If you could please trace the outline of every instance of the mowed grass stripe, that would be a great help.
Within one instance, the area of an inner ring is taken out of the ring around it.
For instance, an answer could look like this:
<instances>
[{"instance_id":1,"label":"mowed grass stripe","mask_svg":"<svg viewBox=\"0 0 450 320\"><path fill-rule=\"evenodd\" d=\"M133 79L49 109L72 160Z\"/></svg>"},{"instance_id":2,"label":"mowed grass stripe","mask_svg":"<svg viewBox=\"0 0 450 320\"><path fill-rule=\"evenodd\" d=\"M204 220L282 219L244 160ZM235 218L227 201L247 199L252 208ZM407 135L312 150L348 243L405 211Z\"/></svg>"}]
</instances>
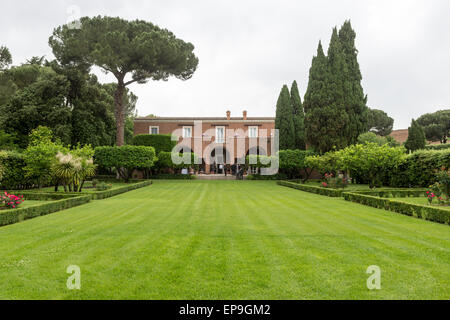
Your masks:
<instances>
[{"instance_id":1,"label":"mowed grass stripe","mask_svg":"<svg viewBox=\"0 0 450 320\"><path fill-rule=\"evenodd\" d=\"M0 229L0 298L63 299L279 299L390 299L449 298L450 274L449 227L352 203L281 187L272 182L236 181L156 181L154 185L111 198ZM79 264L82 270L82 291L70 291L65 288L66 277L65 268L71 264ZM365 287L367 276L365 270L369 264L379 264L382 269L382 291L372 292Z\"/></svg>"}]
</instances>

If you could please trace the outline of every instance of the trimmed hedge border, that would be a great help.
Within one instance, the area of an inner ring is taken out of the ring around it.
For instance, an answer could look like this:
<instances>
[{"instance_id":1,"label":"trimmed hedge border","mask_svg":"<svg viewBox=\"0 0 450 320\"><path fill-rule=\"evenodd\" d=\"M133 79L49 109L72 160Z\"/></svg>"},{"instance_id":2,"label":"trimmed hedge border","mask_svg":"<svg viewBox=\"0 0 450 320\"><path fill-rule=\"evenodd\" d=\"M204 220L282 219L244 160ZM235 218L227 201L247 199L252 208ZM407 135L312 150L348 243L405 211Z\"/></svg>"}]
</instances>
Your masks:
<instances>
[{"instance_id":1,"label":"trimmed hedge border","mask_svg":"<svg viewBox=\"0 0 450 320\"><path fill-rule=\"evenodd\" d=\"M25 208L21 208L10 210L0 211L0 226L4 226L20 222L26 220L60 211L90 202L91 198L90 196L67 196L53 202ZM23 196L30 200L54 200L53 196L60 196L53 194L40 194L24 193Z\"/></svg>"},{"instance_id":2,"label":"trimmed hedge border","mask_svg":"<svg viewBox=\"0 0 450 320\"><path fill-rule=\"evenodd\" d=\"M131 183L128 185L116 188L103 191L99 191L82 193L78 193L70 192L66 193L60 192L48 192L43 193L30 191L10 191L10 193L18 195L23 195L30 200L50 200L70 198L82 196L87 196L94 200L100 200L108 198L137 189L147 186L151 185L153 182L149 180L139 182ZM46 199L46 197L51 196L50 198ZM37 195L43 195L41 197ZM33 197L35 198L30 198L30 196Z\"/></svg>"},{"instance_id":3,"label":"trimmed hedge border","mask_svg":"<svg viewBox=\"0 0 450 320\"><path fill-rule=\"evenodd\" d=\"M423 205L411 204L397 200L393 200L386 198L381 198L376 196L359 193L349 193L344 193L344 198L345 200L358 203L376 208L387 210L410 216L444 224L450 225L450 211L448 210Z\"/></svg>"},{"instance_id":4,"label":"trimmed hedge border","mask_svg":"<svg viewBox=\"0 0 450 320\"><path fill-rule=\"evenodd\" d=\"M345 192L348 193L359 194L378 197L383 198L396 198L419 197L425 197L426 195L427 189L407 189L403 188L393 189L386 188L386 189L373 190L367 191L351 191ZM345 198L345 193L343 197Z\"/></svg>"},{"instance_id":5,"label":"trimmed hedge border","mask_svg":"<svg viewBox=\"0 0 450 320\"><path fill-rule=\"evenodd\" d=\"M26 220L60 211L87 203L93 200L105 199L117 195L153 184L148 180L114 189L87 194L73 193L44 193L25 191L11 191L10 193L23 195L26 200L42 200L40 201L56 200L53 202L30 207L11 210L0 211L0 226L4 226L20 222Z\"/></svg>"},{"instance_id":6,"label":"trimmed hedge border","mask_svg":"<svg viewBox=\"0 0 450 320\"><path fill-rule=\"evenodd\" d=\"M153 182L151 180L147 180L137 183L133 183L129 185L121 187L108 190L90 193L88 194L90 195L92 200L99 200L108 198L124 193L137 189L152 185Z\"/></svg>"},{"instance_id":7,"label":"trimmed hedge border","mask_svg":"<svg viewBox=\"0 0 450 320\"><path fill-rule=\"evenodd\" d=\"M292 188L307 192L313 193L330 197L341 197L344 191L339 190L335 189L325 188L313 186L284 181L278 181L277 184L283 186Z\"/></svg>"}]
</instances>

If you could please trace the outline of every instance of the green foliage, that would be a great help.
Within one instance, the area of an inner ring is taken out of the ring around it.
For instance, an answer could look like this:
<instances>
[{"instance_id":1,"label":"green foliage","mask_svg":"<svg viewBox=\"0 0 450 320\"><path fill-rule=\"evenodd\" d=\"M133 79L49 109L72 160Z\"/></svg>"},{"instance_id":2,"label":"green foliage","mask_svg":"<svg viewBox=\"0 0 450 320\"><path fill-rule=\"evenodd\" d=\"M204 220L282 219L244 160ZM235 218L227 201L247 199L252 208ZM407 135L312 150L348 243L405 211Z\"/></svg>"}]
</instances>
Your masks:
<instances>
[{"instance_id":1,"label":"green foliage","mask_svg":"<svg viewBox=\"0 0 450 320\"><path fill-rule=\"evenodd\" d=\"M9 134L2 130L0 130L0 150L14 150L18 149L18 147L16 143L16 136L13 134Z\"/></svg>"},{"instance_id":2,"label":"green foliage","mask_svg":"<svg viewBox=\"0 0 450 320\"><path fill-rule=\"evenodd\" d=\"M335 152L328 152L327 154L321 155L310 156L306 157L305 162L306 166L312 169L316 170L323 175L327 173L335 173L339 170L338 161L338 154Z\"/></svg>"},{"instance_id":3,"label":"green foliage","mask_svg":"<svg viewBox=\"0 0 450 320\"><path fill-rule=\"evenodd\" d=\"M176 154L176 156L183 160L181 164L174 164L172 160L172 152L167 152L163 151L158 154L158 159L155 163L154 168L160 172L169 169L173 169L177 170L188 167L193 167L197 168L196 162L198 157L194 153L190 153Z\"/></svg>"},{"instance_id":4,"label":"green foliage","mask_svg":"<svg viewBox=\"0 0 450 320\"><path fill-rule=\"evenodd\" d=\"M303 107L300 96L297 83L295 80L292 85L290 93L291 93L291 104L293 111L294 133L295 137L295 141L293 149L297 149L304 150L306 149L305 124L304 126L305 117Z\"/></svg>"},{"instance_id":5,"label":"green foliage","mask_svg":"<svg viewBox=\"0 0 450 320\"><path fill-rule=\"evenodd\" d=\"M148 169L152 167L156 159L154 147L140 146L129 146L113 147L99 147L95 148L95 153L94 158L96 164L105 168L115 168L121 177L128 182L131 177L134 170L137 169Z\"/></svg>"},{"instance_id":6,"label":"green foliage","mask_svg":"<svg viewBox=\"0 0 450 320\"><path fill-rule=\"evenodd\" d=\"M368 129L380 136L387 137L392 131L394 123L394 119L388 116L386 112L376 109L368 109Z\"/></svg>"},{"instance_id":7,"label":"green foliage","mask_svg":"<svg viewBox=\"0 0 450 320\"><path fill-rule=\"evenodd\" d=\"M362 133L358 138L356 143L360 144L373 143L377 144L381 146L386 144L392 147L395 147L400 146L400 142L399 144L395 139L390 136L380 136L372 132Z\"/></svg>"},{"instance_id":8,"label":"green foliage","mask_svg":"<svg viewBox=\"0 0 450 320\"><path fill-rule=\"evenodd\" d=\"M308 179L311 173L311 170L308 170L309 168L306 162L306 158L315 154L311 151L299 150L280 150L278 154L279 158L279 168L280 172L286 175L289 179L293 179L302 176L306 180Z\"/></svg>"},{"instance_id":9,"label":"green foliage","mask_svg":"<svg viewBox=\"0 0 450 320\"><path fill-rule=\"evenodd\" d=\"M52 166L57 162L56 158L57 152L65 152L69 151L59 143L52 142L52 132L47 128L41 126L31 132L29 139L30 143L24 153L26 165L24 169L26 177L34 181L39 188L52 182L53 178Z\"/></svg>"},{"instance_id":10,"label":"green foliage","mask_svg":"<svg viewBox=\"0 0 450 320\"><path fill-rule=\"evenodd\" d=\"M172 140L172 137L169 133L168 135L158 134L153 135L149 134L142 134L140 135L136 135L133 139L132 144L138 146L149 146L154 147L156 153L158 156L160 152L172 152L173 148L176 146L177 142Z\"/></svg>"},{"instance_id":11,"label":"green foliage","mask_svg":"<svg viewBox=\"0 0 450 320\"><path fill-rule=\"evenodd\" d=\"M63 65L72 64L87 68L93 65L100 67L106 72L113 74L117 80L117 88L115 94L115 112L117 128L116 141L117 145L124 145L125 108L123 98L127 86L135 82L144 83L150 79L155 80L167 80L171 75L183 80L190 79L198 66L198 59L193 52L194 48L192 44L176 38L174 34L151 23L142 20L128 21L118 18L96 16L92 18L86 17L80 19L81 27L74 31L69 24L56 28L48 41L57 60ZM126 82L125 78L130 73L132 79Z\"/></svg>"},{"instance_id":12,"label":"green foliage","mask_svg":"<svg viewBox=\"0 0 450 320\"><path fill-rule=\"evenodd\" d=\"M439 141L445 145L450 131L450 110L441 110L433 113L426 114L417 119L417 123L422 126L425 132L426 138L431 141Z\"/></svg>"},{"instance_id":13,"label":"green foliage","mask_svg":"<svg viewBox=\"0 0 450 320\"><path fill-rule=\"evenodd\" d=\"M279 130L279 150L291 149L295 148L295 144L296 138L292 105L289 91L288 87L284 85L281 91L277 102L276 111L275 128Z\"/></svg>"},{"instance_id":14,"label":"green foliage","mask_svg":"<svg viewBox=\"0 0 450 320\"><path fill-rule=\"evenodd\" d=\"M357 51L355 47L355 33L351 27L350 22L346 21L339 32L334 27L327 55L326 57L320 41L317 54L313 59L309 77L308 86L304 102L306 135L308 144L321 154L334 149L340 149L356 142L358 136L367 130L367 114L366 99L361 84L361 75L357 58Z\"/></svg>"},{"instance_id":15,"label":"green foliage","mask_svg":"<svg viewBox=\"0 0 450 320\"><path fill-rule=\"evenodd\" d=\"M445 150L450 149L450 144L440 144L436 145L429 145L425 146L425 149L428 150Z\"/></svg>"},{"instance_id":16,"label":"green foliage","mask_svg":"<svg viewBox=\"0 0 450 320\"><path fill-rule=\"evenodd\" d=\"M368 182L371 187L377 186L381 186L386 174L392 172L402 165L406 160L405 148L401 147L391 147L387 145L379 145L375 143L367 143L363 145L353 145L341 150L334 152L330 152L322 156L308 157L307 164L316 169L322 173L336 173L340 171L346 173L350 173L351 177L357 177L359 182Z\"/></svg>"},{"instance_id":17,"label":"green foliage","mask_svg":"<svg viewBox=\"0 0 450 320\"><path fill-rule=\"evenodd\" d=\"M45 125L52 129L55 135L60 138L63 143L70 144L71 140L70 133L70 118L71 112L66 103L66 99L69 86L67 79L63 76L58 74L49 67L34 66L26 66L13 68L13 70L8 72L9 78L13 79L19 89L0 106L0 112L3 118L1 122L2 129L8 133L16 134L21 147L25 148L27 144L27 138L31 131L41 125Z\"/></svg>"},{"instance_id":18,"label":"green foliage","mask_svg":"<svg viewBox=\"0 0 450 320\"><path fill-rule=\"evenodd\" d=\"M2 171L0 175L0 185L2 189L14 190L22 189L26 188L32 185L32 181L25 177L25 173L24 169L26 165L25 158L23 154L17 152L9 151L0 151L0 171Z\"/></svg>"},{"instance_id":19,"label":"green foliage","mask_svg":"<svg viewBox=\"0 0 450 320\"><path fill-rule=\"evenodd\" d=\"M12 57L10 53L8 48L4 46L1 46L0 49L0 70L4 69L6 67L12 63Z\"/></svg>"},{"instance_id":20,"label":"green foliage","mask_svg":"<svg viewBox=\"0 0 450 320\"><path fill-rule=\"evenodd\" d=\"M0 74L0 113L6 116L0 118L0 129L10 134L14 134L16 139L23 149L27 146L27 138L30 132L40 125L45 125L52 130L56 138L60 139L66 145L71 144L112 145L115 139L114 98L108 90L108 85L101 86L95 75L90 75L88 70L69 65L61 65L54 61L48 62L30 61L29 63L6 70ZM127 92L126 98L133 95Z\"/></svg>"},{"instance_id":21,"label":"green foliage","mask_svg":"<svg viewBox=\"0 0 450 320\"><path fill-rule=\"evenodd\" d=\"M411 125L408 129L408 138L406 142L405 143L405 147L410 151L414 151L422 149L424 149L426 144L426 138L425 133L422 127L413 119Z\"/></svg>"}]
</instances>

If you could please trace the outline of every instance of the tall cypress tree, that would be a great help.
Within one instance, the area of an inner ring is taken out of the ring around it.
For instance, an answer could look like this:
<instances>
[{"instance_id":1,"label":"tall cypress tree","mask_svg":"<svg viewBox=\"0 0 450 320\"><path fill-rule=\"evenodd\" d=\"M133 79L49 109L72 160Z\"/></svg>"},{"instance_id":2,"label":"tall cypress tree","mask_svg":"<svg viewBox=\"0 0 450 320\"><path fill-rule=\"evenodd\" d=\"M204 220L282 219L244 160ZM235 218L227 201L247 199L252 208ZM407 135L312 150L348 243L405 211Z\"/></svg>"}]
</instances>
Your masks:
<instances>
[{"instance_id":1,"label":"tall cypress tree","mask_svg":"<svg viewBox=\"0 0 450 320\"><path fill-rule=\"evenodd\" d=\"M338 36L337 28L334 28L330 42L328 52L328 74L326 90L327 96L331 99L326 106L328 116L327 121L328 131L325 137L328 141L326 151L328 151L332 148L342 149L350 144L350 140L348 136L347 130L352 120L346 110L346 90L349 86L350 82L347 76L348 71L341 43Z\"/></svg>"},{"instance_id":2,"label":"tall cypress tree","mask_svg":"<svg viewBox=\"0 0 450 320\"><path fill-rule=\"evenodd\" d=\"M355 47L355 33L351 27L350 22L346 21L338 34L337 28L333 29L327 56L324 55L321 43L320 42L317 54L313 59L307 90L304 101L306 137L308 145L320 152L326 152L335 148L340 149L356 142L359 134L367 131L367 99L364 95L361 83L361 74L357 60L357 51Z\"/></svg>"},{"instance_id":3,"label":"tall cypress tree","mask_svg":"<svg viewBox=\"0 0 450 320\"><path fill-rule=\"evenodd\" d=\"M406 142L405 143L405 147L410 151L414 151L422 149L424 149L426 144L426 138L424 130L413 118L411 125L408 129L408 138Z\"/></svg>"},{"instance_id":4,"label":"tall cypress tree","mask_svg":"<svg viewBox=\"0 0 450 320\"><path fill-rule=\"evenodd\" d=\"M317 151L327 151L328 147L326 138L328 129L327 122L329 117L326 113L325 106L331 101L327 95L328 63L328 60L324 53L321 42L319 42L316 56L313 57L311 67L309 73L309 78L308 85L304 100L305 122L306 141L309 147L311 147Z\"/></svg>"},{"instance_id":5,"label":"tall cypress tree","mask_svg":"<svg viewBox=\"0 0 450 320\"><path fill-rule=\"evenodd\" d=\"M302 104L297 83L294 79L291 89L291 102L293 110L294 131L295 135L294 149L305 150L306 146L305 141L305 135L304 118L305 118Z\"/></svg>"},{"instance_id":6,"label":"tall cypress tree","mask_svg":"<svg viewBox=\"0 0 450 320\"><path fill-rule=\"evenodd\" d=\"M280 150L294 149L295 145L295 136L292 106L288 86L284 85L281 91L277 102L276 113L275 128L279 130L279 146Z\"/></svg>"},{"instance_id":7,"label":"tall cypress tree","mask_svg":"<svg viewBox=\"0 0 450 320\"><path fill-rule=\"evenodd\" d=\"M345 21L340 30L339 31L339 40L345 61L347 74L345 76L346 81L348 81L344 89L344 98L347 114L351 120L346 128L345 133L350 143L355 143L358 136L368 130L368 117L367 96L365 96L361 83L362 77L357 57L358 52L355 46L356 33L352 28L350 21Z\"/></svg>"}]
</instances>

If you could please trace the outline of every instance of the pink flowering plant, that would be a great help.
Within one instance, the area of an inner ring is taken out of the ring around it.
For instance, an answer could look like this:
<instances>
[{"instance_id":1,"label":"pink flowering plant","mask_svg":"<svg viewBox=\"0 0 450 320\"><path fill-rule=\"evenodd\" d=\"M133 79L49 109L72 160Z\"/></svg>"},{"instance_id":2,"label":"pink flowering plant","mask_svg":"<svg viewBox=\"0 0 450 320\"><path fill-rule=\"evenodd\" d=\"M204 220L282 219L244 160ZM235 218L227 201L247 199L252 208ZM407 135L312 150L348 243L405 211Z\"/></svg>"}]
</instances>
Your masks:
<instances>
[{"instance_id":1,"label":"pink flowering plant","mask_svg":"<svg viewBox=\"0 0 450 320\"><path fill-rule=\"evenodd\" d=\"M0 202L2 205L8 209L16 209L24 200L22 195L17 196L12 194L9 194L5 191L0 197Z\"/></svg>"}]
</instances>

